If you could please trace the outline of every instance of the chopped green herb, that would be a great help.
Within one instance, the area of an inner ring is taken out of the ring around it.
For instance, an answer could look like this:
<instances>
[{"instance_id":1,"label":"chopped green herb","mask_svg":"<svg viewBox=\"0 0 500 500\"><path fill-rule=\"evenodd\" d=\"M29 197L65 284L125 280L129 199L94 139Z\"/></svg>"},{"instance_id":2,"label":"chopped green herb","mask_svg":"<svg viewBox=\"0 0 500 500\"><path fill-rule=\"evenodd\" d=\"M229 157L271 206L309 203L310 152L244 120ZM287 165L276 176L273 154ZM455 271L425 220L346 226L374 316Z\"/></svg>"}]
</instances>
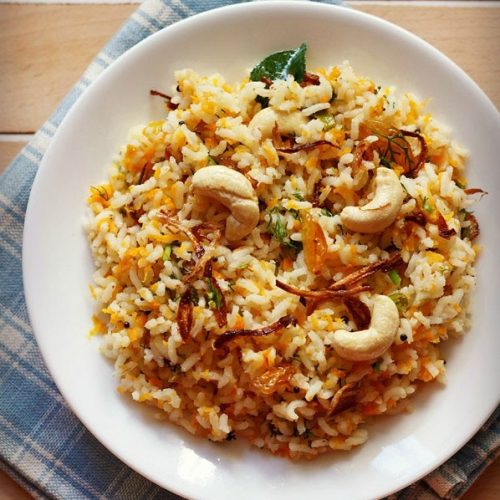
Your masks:
<instances>
[{"instance_id":1,"label":"chopped green herb","mask_svg":"<svg viewBox=\"0 0 500 500\"><path fill-rule=\"evenodd\" d=\"M321 213L323 215L329 217L333 217L334 215L331 211L326 208L322 208Z\"/></svg>"},{"instance_id":2,"label":"chopped green herb","mask_svg":"<svg viewBox=\"0 0 500 500\"><path fill-rule=\"evenodd\" d=\"M222 304L222 297L216 287L214 287L212 281L208 278L207 277L206 282L208 287L208 291L207 295L209 307L212 309L220 309Z\"/></svg>"},{"instance_id":3,"label":"chopped green herb","mask_svg":"<svg viewBox=\"0 0 500 500\"><path fill-rule=\"evenodd\" d=\"M261 81L264 77L273 80L286 80L288 75L292 75L297 82L302 82L306 71L305 56L307 50L307 46L304 42L296 49L277 52L268 56L255 66L251 72L250 77L252 81Z\"/></svg>"},{"instance_id":4,"label":"chopped green herb","mask_svg":"<svg viewBox=\"0 0 500 500\"><path fill-rule=\"evenodd\" d=\"M208 154L207 165L211 166L209 165L217 165L217 163L213 157L209 155Z\"/></svg>"},{"instance_id":5,"label":"chopped green herb","mask_svg":"<svg viewBox=\"0 0 500 500\"><path fill-rule=\"evenodd\" d=\"M297 241L291 240L280 212L283 209L280 207L275 207L269 211L267 229L268 233L270 234L286 248L293 249L299 252L302 247L302 243Z\"/></svg>"},{"instance_id":6,"label":"chopped green herb","mask_svg":"<svg viewBox=\"0 0 500 500\"><path fill-rule=\"evenodd\" d=\"M170 260L172 253L172 245L167 245L164 250L163 255L163 260L165 261Z\"/></svg>"},{"instance_id":7,"label":"chopped green herb","mask_svg":"<svg viewBox=\"0 0 500 500\"><path fill-rule=\"evenodd\" d=\"M384 166L384 167L391 168L391 163L383 156L381 156L380 159L380 164Z\"/></svg>"},{"instance_id":8,"label":"chopped green herb","mask_svg":"<svg viewBox=\"0 0 500 500\"><path fill-rule=\"evenodd\" d=\"M464 222L466 218L468 213L470 213L465 209L460 209L458 213L459 218L460 222Z\"/></svg>"},{"instance_id":9,"label":"chopped green herb","mask_svg":"<svg viewBox=\"0 0 500 500\"><path fill-rule=\"evenodd\" d=\"M402 132L398 131L393 135L387 135L378 130L372 131L378 136L387 140L387 146L380 156L386 160L390 165L391 162L398 163L398 155L402 153L405 159L406 163L411 164L411 147ZM385 101L390 104L385 94L384 97ZM386 111L386 106L384 106L382 110ZM384 164L381 159L381 163Z\"/></svg>"},{"instance_id":10,"label":"chopped green herb","mask_svg":"<svg viewBox=\"0 0 500 500\"><path fill-rule=\"evenodd\" d=\"M322 130L327 131L331 129L335 126L335 119L333 115L325 110L315 113L314 117L320 120L324 125Z\"/></svg>"},{"instance_id":11,"label":"chopped green herb","mask_svg":"<svg viewBox=\"0 0 500 500\"><path fill-rule=\"evenodd\" d=\"M292 194L293 197L299 201L304 201L304 199L303 195L299 192L297 191Z\"/></svg>"},{"instance_id":12,"label":"chopped green herb","mask_svg":"<svg viewBox=\"0 0 500 500\"><path fill-rule=\"evenodd\" d=\"M462 225L461 232L461 239L467 238L472 241L479 236L480 230L478 222L472 211L468 211L464 209L459 211L459 219ZM467 224L464 228L463 226L466 222Z\"/></svg>"},{"instance_id":13,"label":"chopped green herb","mask_svg":"<svg viewBox=\"0 0 500 500\"><path fill-rule=\"evenodd\" d=\"M249 267L249 263L248 262L240 264L237 268L240 269L247 269L245 268Z\"/></svg>"},{"instance_id":14,"label":"chopped green herb","mask_svg":"<svg viewBox=\"0 0 500 500\"><path fill-rule=\"evenodd\" d=\"M471 231L470 227L465 227L461 229L461 235L460 233L461 239L471 239Z\"/></svg>"},{"instance_id":15,"label":"chopped green herb","mask_svg":"<svg viewBox=\"0 0 500 500\"><path fill-rule=\"evenodd\" d=\"M286 228L283 222L283 220L279 212L275 212L271 211L269 215L269 221L267 227L268 232L277 239L280 243L284 243L288 237L288 233Z\"/></svg>"},{"instance_id":16,"label":"chopped green herb","mask_svg":"<svg viewBox=\"0 0 500 500\"><path fill-rule=\"evenodd\" d=\"M388 276L393 284L397 286L399 286L401 282L401 278L398 272L394 270L390 270L388 273Z\"/></svg>"},{"instance_id":17,"label":"chopped green herb","mask_svg":"<svg viewBox=\"0 0 500 500\"><path fill-rule=\"evenodd\" d=\"M457 180L455 180L455 183L459 188L464 189L467 187L464 184Z\"/></svg>"},{"instance_id":18,"label":"chopped green herb","mask_svg":"<svg viewBox=\"0 0 500 500\"><path fill-rule=\"evenodd\" d=\"M408 300L406 296L404 294L400 293L394 293L388 296L394 302L397 307L398 311L401 313L405 312L408 307Z\"/></svg>"},{"instance_id":19,"label":"chopped green herb","mask_svg":"<svg viewBox=\"0 0 500 500\"><path fill-rule=\"evenodd\" d=\"M434 209L428 200L428 198L424 196L422 204L422 208L428 213L430 214L431 213L435 210Z\"/></svg>"},{"instance_id":20,"label":"chopped green herb","mask_svg":"<svg viewBox=\"0 0 500 500\"><path fill-rule=\"evenodd\" d=\"M175 261L175 256L173 253L174 249L179 247L181 244L179 241L175 240L170 244L165 246L163 254L163 259L164 261L171 260L173 257Z\"/></svg>"},{"instance_id":21,"label":"chopped green herb","mask_svg":"<svg viewBox=\"0 0 500 500\"><path fill-rule=\"evenodd\" d=\"M374 371L379 372L381 371L381 368L382 360L380 360L372 364L372 367Z\"/></svg>"}]
</instances>

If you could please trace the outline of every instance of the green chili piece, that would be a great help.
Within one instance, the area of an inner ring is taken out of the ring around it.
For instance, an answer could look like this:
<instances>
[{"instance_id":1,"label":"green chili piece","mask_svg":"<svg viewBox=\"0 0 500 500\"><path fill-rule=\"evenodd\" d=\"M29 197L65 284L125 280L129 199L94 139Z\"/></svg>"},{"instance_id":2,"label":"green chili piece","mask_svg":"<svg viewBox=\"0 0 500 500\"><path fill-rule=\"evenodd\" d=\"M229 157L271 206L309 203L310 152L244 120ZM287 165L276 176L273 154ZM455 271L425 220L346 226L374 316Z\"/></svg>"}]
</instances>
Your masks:
<instances>
[{"instance_id":1,"label":"green chili piece","mask_svg":"<svg viewBox=\"0 0 500 500\"><path fill-rule=\"evenodd\" d=\"M390 270L388 273L388 275L390 279L394 285L399 286L401 282L401 278L398 272L394 270Z\"/></svg>"},{"instance_id":2,"label":"green chili piece","mask_svg":"<svg viewBox=\"0 0 500 500\"><path fill-rule=\"evenodd\" d=\"M163 255L163 260L165 261L170 260L172 253L172 245L167 245L164 250Z\"/></svg>"},{"instance_id":3,"label":"green chili piece","mask_svg":"<svg viewBox=\"0 0 500 500\"><path fill-rule=\"evenodd\" d=\"M399 312L401 313L405 312L408 307L408 300L406 296L404 294L400 293L394 293L390 295L389 296L389 297L395 304Z\"/></svg>"}]
</instances>

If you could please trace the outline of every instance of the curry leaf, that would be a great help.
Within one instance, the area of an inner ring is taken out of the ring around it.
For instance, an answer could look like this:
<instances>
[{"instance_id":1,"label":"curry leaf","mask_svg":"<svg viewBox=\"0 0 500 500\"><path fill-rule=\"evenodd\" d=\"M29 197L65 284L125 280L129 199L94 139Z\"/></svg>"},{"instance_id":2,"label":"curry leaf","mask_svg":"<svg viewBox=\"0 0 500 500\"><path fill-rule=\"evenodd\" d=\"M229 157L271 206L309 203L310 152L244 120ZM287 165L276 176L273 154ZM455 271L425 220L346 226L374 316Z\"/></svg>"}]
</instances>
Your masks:
<instances>
[{"instance_id":1,"label":"curry leaf","mask_svg":"<svg viewBox=\"0 0 500 500\"><path fill-rule=\"evenodd\" d=\"M307 46L304 42L298 48L274 53L268 56L255 66L250 75L251 81L261 81L262 78L267 78L271 80L285 80L288 75L292 75L298 83L303 81L306 69L305 57Z\"/></svg>"}]
</instances>

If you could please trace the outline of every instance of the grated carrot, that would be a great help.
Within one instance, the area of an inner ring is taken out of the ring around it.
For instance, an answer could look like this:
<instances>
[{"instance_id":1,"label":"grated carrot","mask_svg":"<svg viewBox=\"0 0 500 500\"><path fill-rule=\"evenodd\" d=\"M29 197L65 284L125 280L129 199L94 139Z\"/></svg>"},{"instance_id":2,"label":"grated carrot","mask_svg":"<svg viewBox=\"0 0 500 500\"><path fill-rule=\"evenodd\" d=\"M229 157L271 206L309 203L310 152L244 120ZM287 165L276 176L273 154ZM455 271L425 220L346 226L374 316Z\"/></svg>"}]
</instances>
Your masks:
<instances>
[{"instance_id":1,"label":"grated carrot","mask_svg":"<svg viewBox=\"0 0 500 500\"><path fill-rule=\"evenodd\" d=\"M149 383L152 385L161 389L163 388L163 382L159 379L155 377L151 377L150 379L149 377Z\"/></svg>"},{"instance_id":2,"label":"grated carrot","mask_svg":"<svg viewBox=\"0 0 500 500\"><path fill-rule=\"evenodd\" d=\"M361 406L361 410L364 415L369 416L377 415L381 413L376 403L370 402L372 403L366 403Z\"/></svg>"},{"instance_id":3,"label":"grated carrot","mask_svg":"<svg viewBox=\"0 0 500 500\"><path fill-rule=\"evenodd\" d=\"M234 328L237 329L243 329L245 326L244 318L238 313L237 315L236 313L236 320L234 324Z\"/></svg>"},{"instance_id":4,"label":"grated carrot","mask_svg":"<svg viewBox=\"0 0 500 500\"><path fill-rule=\"evenodd\" d=\"M105 334L107 329L105 323L99 318L95 315L93 315L92 318L93 326L89 333L90 338L96 334Z\"/></svg>"},{"instance_id":5,"label":"grated carrot","mask_svg":"<svg viewBox=\"0 0 500 500\"><path fill-rule=\"evenodd\" d=\"M219 280L224 279L224 277L219 271L215 270L213 270L212 273L213 277Z\"/></svg>"}]
</instances>

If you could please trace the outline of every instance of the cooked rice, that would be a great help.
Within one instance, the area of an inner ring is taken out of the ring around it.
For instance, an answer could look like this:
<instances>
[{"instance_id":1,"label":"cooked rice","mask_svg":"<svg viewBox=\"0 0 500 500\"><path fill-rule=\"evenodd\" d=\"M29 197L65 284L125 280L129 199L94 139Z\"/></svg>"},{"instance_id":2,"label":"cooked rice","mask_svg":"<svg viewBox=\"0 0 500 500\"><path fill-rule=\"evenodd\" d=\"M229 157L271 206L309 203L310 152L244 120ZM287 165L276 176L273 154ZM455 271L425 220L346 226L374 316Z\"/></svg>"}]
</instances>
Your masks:
<instances>
[{"instance_id":1,"label":"cooked rice","mask_svg":"<svg viewBox=\"0 0 500 500\"><path fill-rule=\"evenodd\" d=\"M290 77L269 87L247 79L230 86L221 75L201 76L189 69L176 72L177 90L172 93L177 109L167 111L165 119L132 128L128 142L111 164L108 182L91 189L87 229L96 268L91 289L98 308L92 332L102 334L101 351L114 362L119 391L160 410L160 414L194 434L217 442L240 437L277 455L305 459L332 450L348 450L367 441L367 432L362 426L371 416L409 411L408 399L423 382L444 381L445 365L438 343L468 330L469 295L475 284L474 263L478 249L460 232L466 225L459 214L472 203L463 191L466 151L455 143L412 94L398 94L393 87L379 88L372 80L356 76L347 61L341 65L317 71L333 89L335 99L324 85L301 87ZM190 190L192 174L210 163L212 157L245 174L255 185L261 209L260 222L250 235L234 246L221 237L212 260L214 275L227 303L227 327L218 327L205 278L193 282L198 297L189 338L183 341L176 318L180 298L187 288L183 279L194 258L192 241L165 228L157 217L160 209L170 213L188 229L207 221L224 226L228 211L219 204L197 201ZM365 363L341 359L332 348L332 333L339 329L357 329L341 300L323 302L306 318L300 298L276 287L276 278L300 289L317 289L343 277L352 270L388 257L390 247L398 249L407 266L399 286L394 285L385 272L379 272L367 280L372 290L360 295L369 304L371 294L402 294L409 305L400 312L400 328L392 347L377 359ZM413 179L395 168L408 195L395 222L380 235L345 232L339 214L344 206L368 202L365 178L381 164L379 156L363 161L357 173L351 167L362 124L373 117L396 129L421 132L428 146L426 162ZM302 110L309 120L295 140L298 145L325 140L340 146L279 155L271 139L262 139L246 125L261 108L255 97L268 97L271 108L287 111ZM271 209L278 212L291 242L302 242L302 215L308 212L320 223L334 259L323 266L319 277L306 268L303 251L286 250L268 231ZM298 324L258 338L242 337L214 350L213 341L230 328L254 329L273 323L285 315L297 316ZM356 383L360 394L355 405L337 413L325 410L341 387ZM292 366L293 376L269 394L254 382L281 366ZM437 223L439 213L457 234L449 239L440 238ZM426 226L406 223L404 217L416 209L426 212ZM329 130L317 114L325 111L334 118ZM317 182L320 187L318 202L329 211L312 206ZM151 177L139 184L144 168L151 168ZM170 256L164 257L165 247L173 243Z\"/></svg>"}]
</instances>

